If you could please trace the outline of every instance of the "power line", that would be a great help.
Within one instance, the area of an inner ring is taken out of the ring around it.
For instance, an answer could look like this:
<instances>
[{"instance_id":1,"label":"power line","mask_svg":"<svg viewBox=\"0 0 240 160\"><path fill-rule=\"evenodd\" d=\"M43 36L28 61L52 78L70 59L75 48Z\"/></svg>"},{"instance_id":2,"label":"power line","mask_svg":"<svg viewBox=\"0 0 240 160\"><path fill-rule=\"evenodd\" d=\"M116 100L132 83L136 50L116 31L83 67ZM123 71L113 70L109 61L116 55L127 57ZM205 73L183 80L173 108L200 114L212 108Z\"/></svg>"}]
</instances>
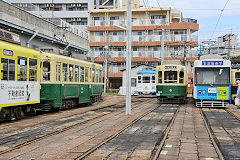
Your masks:
<instances>
[{"instance_id":1,"label":"power line","mask_svg":"<svg viewBox=\"0 0 240 160\"><path fill-rule=\"evenodd\" d=\"M214 33L215 32L218 25L221 17L222 17L223 13L224 10L227 4L230 0L227 0L227 1L224 6L223 9L222 9L218 19L215 27L212 34L211 39L213 37Z\"/></svg>"}]
</instances>

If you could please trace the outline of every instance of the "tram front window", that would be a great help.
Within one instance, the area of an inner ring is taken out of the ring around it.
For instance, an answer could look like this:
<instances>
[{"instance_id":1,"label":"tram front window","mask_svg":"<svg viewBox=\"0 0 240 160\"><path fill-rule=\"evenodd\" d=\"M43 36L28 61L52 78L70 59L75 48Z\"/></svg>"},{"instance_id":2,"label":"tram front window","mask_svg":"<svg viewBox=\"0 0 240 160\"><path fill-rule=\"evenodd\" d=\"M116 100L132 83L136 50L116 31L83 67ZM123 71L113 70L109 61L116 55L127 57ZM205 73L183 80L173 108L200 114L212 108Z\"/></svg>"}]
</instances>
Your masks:
<instances>
[{"instance_id":1,"label":"tram front window","mask_svg":"<svg viewBox=\"0 0 240 160\"><path fill-rule=\"evenodd\" d=\"M229 79L230 69L228 68L196 68L196 84L202 85L206 84L213 85L220 84L229 85L230 83L230 77Z\"/></svg>"},{"instance_id":2,"label":"tram front window","mask_svg":"<svg viewBox=\"0 0 240 160\"><path fill-rule=\"evenodd\" d=\"M143 83L150 83L150 76L143 76Z\"/></svg>"},{"instance_id":3,"label":"tram front window","mask_svg":"<svg viewBox=\"0 0 240 160\"><path fill-rule=\"evenodd\" d=\"M165 71L164 74L164 83L177 83L177 71Z\"/></svg>"}]
</instances>

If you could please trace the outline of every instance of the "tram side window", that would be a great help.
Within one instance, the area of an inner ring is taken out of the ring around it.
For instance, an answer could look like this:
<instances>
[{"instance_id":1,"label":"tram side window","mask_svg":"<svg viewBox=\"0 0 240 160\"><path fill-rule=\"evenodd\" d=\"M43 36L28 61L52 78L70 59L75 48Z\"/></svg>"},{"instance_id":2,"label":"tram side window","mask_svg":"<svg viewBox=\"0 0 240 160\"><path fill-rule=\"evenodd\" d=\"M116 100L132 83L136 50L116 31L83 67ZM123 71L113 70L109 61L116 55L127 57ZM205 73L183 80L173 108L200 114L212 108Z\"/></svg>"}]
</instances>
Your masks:
<instances>
[{"instance_id":1,"label":"tram side window","mask_svg":"<svg viewBox=\"0 0 240 160\"><path fill-rule=\"evenodd\" d=\"M2 58L1 61L1 80L15 80L15 60L8 59Z\"/></svg>"},{"instance_id":2,"label":"tram side window","mask_svg":"<svg viewBox=\"0 0 240 160\"><path fill-rule=\"evenodd\" d=\"M185 72L181 71L179 73L179 83L184 83L184 73Z\"/></svg>"},{"instance_id":3,"label":"tram side window","mask_svg":"<svg viewBox=\"0 0 240 160\"><path fill-rule=\"evenodd\" d=\"M27 58L22 57L18 57L18 61L17 74L18 75L17 78L18 81L27 81Z\"/></svg>"},{"instance_id":4,"label":"tram side window","mask_svg":"<svg viewBox=\"0 0 240 160\"><path fill-rule=\"evenodd\" d=\"M70 64L69 67L69 81L72 82L73 82L73 65Z\"/></svg>"},{"instance_id":5,"label":"tram side window","mask_svg":"<svg viewBox=\"0 0 240 160\"><path fill-rule=\"evenodd\" d=\"M65 82L67 81L67 74L68 76L67 69L67 64L63 63L63 65L62 72L63 70L62 74L63 78L62 77L64 83Z\"/></svg>"},{"instance_id":6,"label":"tram side window","mask_svg":"<svg viewBox=\"0 0 240 160\"><path fill-rule=\"evenodd\" d=\"M239 80L240 82L240 72L236 72L235 75L235 80L238 81Z\"/></svg>"},{"instance_id":7,"label":"tram side window","mask_svg":"<svg viewBox=\"0 0 240 160\"><path fill-rule=\"evenodd\" d=\"M95 69L92 69L92 82L95 82Z\"/></svg>"},{"instance_id":8,"label":"tram side window","mask_svg":"<svg viewBox=\"0 0 240 160\"><path fill-rule=\"evenodd\" d=\"M37 81L37 60L35 59L29 59L29 81Z\"/></svg>"},{"instance_id":9,"label":"tram side window","mask_svg":"<svg viewBox=\"0 0 240 160\"><path fill-rule=\"evenodd\" d=\"M102 70L99 70L99 83L103 82L102 81Z\"/></svg>"},{"instance_id":10,"label":"tram side window","mask_svg":"<svg viewBox=\"0 0 240 160\"><path fill-rule=\"evenodd\" d=\"M84 82L84 67L80 67L80 82Z\"/></svg>"},{"instance_id":11,"label":"tram side window","mask_svg":"<svg viewBox=\"0 0 240 160\"><path fill-rule=\"evenodd\" d=\"M164 74L164 83L177 83L177 71L165 71Z\"/></svg>"},{"instance_id":12,"label":"tram side window","mask_svg":"<svg viewBox=\"0 0 240 160\"><path fill-rule=\"evenodd\" d=\"M61 76L61 63L57 62L56 67L56 81L59 82L60 82Z\"/></svg>"},{"instance_id":13,"label":"tram side window","mask_svg":"<svg viewBox=\"0 0 240 160\"><path fill-rule=\"evenodd\" d=\"M153 75L152 78L152 83L155 83L155 75Z\"/></svg>"},{"instance_id":14,"label":"tram side window","mask_svg":"<svg viewBox=\"0 0 240 160\"><path fill-rule=\"evenodd\" d=\"M75 66L75 82L79 82L79 66Z\"/></svg>"},{"instance_id":15,"label":"tram side window","mask_svg":"<svg viewBox=\"0 0 240 160\"><path fill-rule=\"evenodd\" d=\"M43 78L42 76L43 80L44 81L50 81L50 62L46 61L44 61L43 64L43 76L42 74Z\"/></svg>"},{"instance_id":16,"label":"tram side window","mask_svg":"<svg viewBox=\"0 0 240 160\"><path fill-rule=\"evenodd\" d=\"M158 83L162 83L162 71L159 71L158 74Z\"/></svg>"},{"instance_id":17,"label":"tram side window","mask_svg":"<svg viewBox=\"0 0 240 160\"><path fill-rule=\"evenodd\" d=\"M99 70L97 68L96 71L95 82L98 83Z\"/></svg>"},{"instance_id":18,"label":"tram side window","mask_svg":"<svg viewBox=\"0 0 240 160\"><path fill-rule=\"evenodd\" d=\"M141 83L141 76L138 76L138 83Z\"/></svg>"},{"instance_id":19,"label":"tram side window","mask_svg":"<svg viewBox=\"0 0 240 160\"><path fill-rule=\"evenodd\" d=\"M88 76L89 68L85 68L85 82L88 82Z\"/></svg>"}]
</instances>

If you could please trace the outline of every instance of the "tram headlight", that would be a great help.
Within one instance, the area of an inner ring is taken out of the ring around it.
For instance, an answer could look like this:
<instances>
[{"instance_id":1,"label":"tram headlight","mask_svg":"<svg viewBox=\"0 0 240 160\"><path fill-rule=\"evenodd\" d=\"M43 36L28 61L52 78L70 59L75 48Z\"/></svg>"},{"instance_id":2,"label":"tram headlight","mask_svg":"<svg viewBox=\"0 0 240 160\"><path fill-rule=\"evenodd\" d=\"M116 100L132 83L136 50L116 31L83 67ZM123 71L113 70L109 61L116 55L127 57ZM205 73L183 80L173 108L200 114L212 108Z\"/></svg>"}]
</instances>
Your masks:
<instances>
[{"instance_id":1,"label":"tram headlight","mask_svg":"<svg viewBox=\"0 0 240 160\"><path fill-rule=\"evenodd\" d=\"M201 91L197 92L200 94L203 92Z\"/></svg>"},{"instance_id":2,"label":"tram headlight","mask_svg":"<svg viewBox=\"0 0 240 160\"><path fill-rule=\"evenodd\" d=\"M204 96L206 93L206 91L201 92L203 93Z\"/></svg>"},{"instance_id":3,"label":"tram headlight","mask_svg":"<svg viewBox=\"0 0 240 160\"><path fill-rule=\"evenodd\" d=\"M169 89L169 92L172 92L172 89Z\"/></svg>"},{"instance_id":4,"label":"tram headlight","mask_svg":"<svg viewBox=\"0 0 240 160\"><path fill-rule=\"evenodd\" d=\"M222 93L222 91L219 91L220 96Z\"/></svg>"},{"instance_id":5,"label":"tram headlight","mask_svg":"<svg viewBox=\"0 0 240 160\"><path fill-rule=\"evenodd\" d=\"M226 91L223 91L224 94L226 94Z\"/></svg>"}]
</instances>

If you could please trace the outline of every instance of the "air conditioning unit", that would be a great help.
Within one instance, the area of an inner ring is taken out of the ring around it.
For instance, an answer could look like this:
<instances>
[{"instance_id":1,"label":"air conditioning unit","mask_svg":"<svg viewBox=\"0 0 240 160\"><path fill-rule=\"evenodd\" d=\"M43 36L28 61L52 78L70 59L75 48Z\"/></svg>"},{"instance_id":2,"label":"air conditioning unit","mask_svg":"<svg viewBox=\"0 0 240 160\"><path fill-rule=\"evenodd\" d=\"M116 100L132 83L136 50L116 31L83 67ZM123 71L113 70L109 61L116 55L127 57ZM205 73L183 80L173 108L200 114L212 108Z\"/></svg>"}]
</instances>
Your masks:
<instances>
[{"instance_id":1,"label":"air conditioning unit","mask_svg":"<svg viewBox=\"0 0 240 160\"><path fill-rule=\"evenodd\" d=\"M79 4L76 4L76 6L81 7L83 5Z\"/></svg>"},{"instance_id":2,"label":"air conditioning unit","mask_svg":"<svg viewBox=\"0 0 240 160\"><path fill-rule=\"evenodd\" d=\"M81 18L76 18L76 21L81 21Z\"/></svg>"},{"instance_id":3,"label":"air conditioning unit","mask_svg":"<svg viewBox=\"0 0 240 160\"><path fill-rule=\"evenodd\" d=\"M75 4L71 4L71 7L75 7L77 5Z\"/></svg>"}]
</instances>

